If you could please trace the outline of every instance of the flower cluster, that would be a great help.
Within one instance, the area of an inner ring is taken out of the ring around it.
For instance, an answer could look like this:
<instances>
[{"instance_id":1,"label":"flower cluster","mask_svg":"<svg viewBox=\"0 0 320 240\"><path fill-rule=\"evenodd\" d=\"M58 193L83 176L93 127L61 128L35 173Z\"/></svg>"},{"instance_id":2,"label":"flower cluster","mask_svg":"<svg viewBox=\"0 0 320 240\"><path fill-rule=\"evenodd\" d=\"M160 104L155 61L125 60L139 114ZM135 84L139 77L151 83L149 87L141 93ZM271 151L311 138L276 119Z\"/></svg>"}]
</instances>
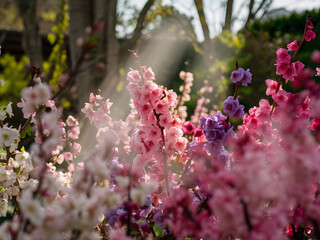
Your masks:
<instances>
[{"instance_id":1,"label":"flower cluster","mask_svg":"<svg viewBox=\"0 0 320 240\"><path fill-rule=\"evenodd\" d=\"M177 112L183 123L185 121L187 117L187 107L183 104L186 104L184 103L190 101L190 98L191 88L193 84L193 74L189 72L180 71L179 77L184 81L184 84L180 86L179 90L181 93L181 94L178 98L177 108Z\"/></svg>"},{"instance_id":2,"label":"flower cluster","mask_svg":"<svg viewBox=\"0 0 320 240\"><path fill-rule=\"evenodd\" d=\"M304 64L299 61L292 62L291 56L289 55L287 50L282 48L276 52L277 54L277 72L275 72L279 75L282 75L283 77L284 78L291 81L294 81L294 77L298 76L298 75L302 70L304 68ZM290 45L289 48L290 49L291 49Z\"/></svg>"},{"instance_id":3,"label":"flower cluster","mask_svg":"<svg viewBox=\"0 0 320 240\"><path fill-rule=\"evenodd\" d=\"M19 105L28 120L16 130L3 121L12 116L11 103L0 108L0 216L9 217L0 227L0 239L109 239L113 240L148 239L275 239L320 239L320 200L319 196L320 178L320 86L314 79L314 73L305 69L303 63L292 61L301 45L294 41L288 45L289 51L296 51L292 58L286 49L278 49L277 71L281 76L278 82L269 79L265 81L267 87L266 95L271 96L273 103L266 99L262 99L246 113L238 98L237 93L240 83L245 86L251 82L251 73L241 67L231 73L231 79L236 85L234 96L229 96L222 106L226 116L219 111L213 112L203 108L206 101L204 96L190 121L178 112L180 104L190 91L191 73L180 74L189 78L181 97L155 82L155 75L151 68L143 66L136 70L131 69L127 76L129 83L127 88L131 96L131 111L125 121L113 119L110 114L112 103L99 94L91 94L82 111L96 129L94 146L82 151L86 146L77 142L80 138L80 124L76 118L69 116L63 121L61 111L56 108L49 86L41 83L37 74L34 85L22 91L22 101ZM31 134L35 139L29 149L19 147L19 142L30 123L34 126ZM304 92L292 93L282 86L282 76L292 82L293 87L304 87ZM244 119L235 131L230 122L230 117ZM306 40L313 37L310 32L313 26L308 17L305 36ZM201 93L211 93L212 89L207 82ZM15 209L10 214L10 205Z\"/></svg>"}]
</instances>

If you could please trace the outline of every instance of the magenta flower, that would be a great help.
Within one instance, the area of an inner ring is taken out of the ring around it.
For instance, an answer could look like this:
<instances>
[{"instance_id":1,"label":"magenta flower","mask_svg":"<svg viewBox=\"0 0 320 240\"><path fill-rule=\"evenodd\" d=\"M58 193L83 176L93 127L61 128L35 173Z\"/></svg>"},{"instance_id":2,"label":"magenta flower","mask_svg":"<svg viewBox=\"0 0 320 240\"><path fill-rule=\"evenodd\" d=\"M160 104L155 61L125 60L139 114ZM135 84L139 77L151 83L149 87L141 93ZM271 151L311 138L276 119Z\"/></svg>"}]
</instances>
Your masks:
<instances>
[{"instance_id":1,"label":"magenta flower","mask_svg":"<svg viewBox=\"0 0 320 240\"><path fill-rule=\"evenodd\" d=\"M314 32L312 30L308 29L306 32L304 39L307 41L309 41L315 38L316 36Z\"/></svg>"},{"instance_id":2,"label":"magenta flower","mask_svg":"<svg viewBox=\"0 0 320 240\"><path fill-rule=\"evenodd\" d=\"M298 48L298 44L296 40L287 45L288 50L291 51L296 51Z\"/></svg>"},{"instance_id":3,"label":"magenta flower","mask_svg":"<svg viewBox=\"0 0 320 240\"><path fill-rule=\"evenodd\" d=\"M184 133L193 134L194 130L195 130L195 126L189 121L188 121L184 123L183 126L183 131Z\"/></svg>"},{"instance_id":4,"label":"magenta flower","mask_svg":"<svg viewBox=\"0 0 320 240\"><path fill-rule=\"evenodd\" d=\"M276 53L277 55L277 62L281 62L290 63L291 59L291 56L289 55L287 50L282 48L278 49Z\"/></svg>"},{"instance_id":5,"label":"magenta flower","mask_svg":"<svg viewBox=\"0 0 320 240\"><path fill-rule=\"evenodd\" d=\"M204 134L202 129L198 127L194 130L194 136L197 137L202 137Z\"/></svg>"}]
</instances>

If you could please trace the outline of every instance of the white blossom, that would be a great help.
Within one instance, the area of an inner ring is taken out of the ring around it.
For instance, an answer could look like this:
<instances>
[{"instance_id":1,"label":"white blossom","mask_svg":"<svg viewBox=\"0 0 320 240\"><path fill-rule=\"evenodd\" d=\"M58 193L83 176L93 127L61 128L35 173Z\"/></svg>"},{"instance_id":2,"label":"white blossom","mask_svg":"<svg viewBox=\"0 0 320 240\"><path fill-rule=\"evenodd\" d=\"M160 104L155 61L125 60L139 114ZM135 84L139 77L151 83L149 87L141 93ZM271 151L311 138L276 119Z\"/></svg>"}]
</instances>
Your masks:
<instances>
[{"instance_id":1,"label":"white blossom","mask_svg":"<svg viewBox=\"0 0 320 240\"><path fill-rule=\"evenodd\" d=\"M2 144L7 147L9 147L13 142L19 138L19 134L18 130L11 128L9 128L5 126L6 127L1 128L0 131L0 142L1 146Z\"/></svg>"}]
</instances>

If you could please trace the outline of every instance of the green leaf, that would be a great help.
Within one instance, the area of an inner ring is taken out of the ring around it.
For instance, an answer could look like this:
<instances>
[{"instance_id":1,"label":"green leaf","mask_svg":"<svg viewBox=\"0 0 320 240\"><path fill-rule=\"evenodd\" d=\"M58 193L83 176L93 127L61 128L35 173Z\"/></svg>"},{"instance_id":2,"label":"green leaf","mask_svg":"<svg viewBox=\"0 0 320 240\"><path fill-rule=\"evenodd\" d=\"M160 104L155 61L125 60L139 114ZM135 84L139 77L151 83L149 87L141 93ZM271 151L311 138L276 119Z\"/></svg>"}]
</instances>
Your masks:
<instances>
[{"instance_id":1,"label":"green leaf","mask_svg":"<svg viewBox=\"0 0 320 240\"><path fill-rule=\"evenodd\" d=\"M21 138L25 138L27 136L25 135L31 136L31 126L29 123L26 128L24 130L20 135Z\"/></svg>"},{"instance_id":2,"label":"green leaf","mask_svg":"<svg viewBox=\"0 0 320 240\"><path fill-rule=\"evenodd\" d=\"M156 224L154 224L153 227L153 229L156 235L156 237L158 237L162 236L164 230L161 228Z\"/></svg>"}]
</instances>

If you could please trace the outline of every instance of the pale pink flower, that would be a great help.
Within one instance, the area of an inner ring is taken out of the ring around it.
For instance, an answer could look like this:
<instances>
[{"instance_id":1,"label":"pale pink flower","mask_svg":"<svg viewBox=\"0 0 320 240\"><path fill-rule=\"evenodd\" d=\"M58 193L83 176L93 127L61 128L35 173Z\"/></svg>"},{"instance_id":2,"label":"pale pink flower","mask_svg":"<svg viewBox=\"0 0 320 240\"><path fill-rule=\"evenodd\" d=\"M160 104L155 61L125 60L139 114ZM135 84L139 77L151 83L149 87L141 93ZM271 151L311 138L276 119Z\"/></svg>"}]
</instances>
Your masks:
<instances>
[{"instance_id":1,"label":"pale pink flower","mask_svg":"<svg viewBox=\"0 0 320 240\"><path fill-rule=\"evenodd\" d=\"M127 78L127 79L130 83L131 82L135 84L139 84L141 81L141 77L138 71L134 70L132 70L128 73Z\"/></svg>"},{"instance_id":2,"label":"pale pink flower","mask_svg":"<svg viewBox=\"0 0 320 240\"><path fill-rule=\"evenodd\" d=\"M155 80L155 75L152 70L151 67L141 66L142 71L142 75L145 81L151 81Z\"/></svg>"},{"instance_id":3,"label":"pale pink flower","mask_svg":"<svg viewBox=\"0 0 320 240\"><path fill-rule=\"evenodd\" d=\"M57 109L55 105L55 104L54 100L49 99L45 104L45 106L51 108L52 111L56 111Z\"/></svg>"},{"instance_id":4,"label":"pale pink flower","mask_svg":"<svg viewBox=\"0 0 320 240\"><path fill-rule=\"evenodd\" d=\"M68 136L69 138L74 140L79 138L80 131L80 127L78 126L73 127L69 132L68 130Z\"/></svg>"},{"instance_id":5,"label":"pale pink flower","mask_svg":"<svg viewBox=\"0 0 320 240\"><path fill-rule=\"evenodd\" d=\"M69 115L66 121L66 122L69 127L74 126L76 126L80 124L78 122L73 116Z\"/></svg>"}]
</instances>

